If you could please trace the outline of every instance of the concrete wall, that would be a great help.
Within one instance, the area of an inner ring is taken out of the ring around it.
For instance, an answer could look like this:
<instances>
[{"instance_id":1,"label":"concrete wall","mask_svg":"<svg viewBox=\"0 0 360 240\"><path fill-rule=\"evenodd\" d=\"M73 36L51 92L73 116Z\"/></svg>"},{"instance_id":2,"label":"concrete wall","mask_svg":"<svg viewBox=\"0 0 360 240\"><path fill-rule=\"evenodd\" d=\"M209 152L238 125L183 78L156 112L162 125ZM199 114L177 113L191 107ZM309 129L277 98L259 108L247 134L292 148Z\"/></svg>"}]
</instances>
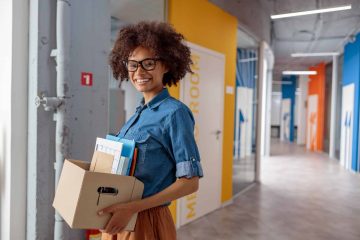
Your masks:
<instances>
[{"instance_id":1,"label":"concrete wall","mask_svg":"<svg viewBox=\"0 0 360 240\"><path fill-rule=\"evenodd\" d=\"M308 92L308 77L306 76L300 76L299 79L299 105L297 117L298 118L297 139L297 144L302 145L306 144L306 122L307 104L306 104Z\"/></svg>"},{"instance_id":2,"label":"concrete wall","mask_svg":"<svg viewBox=\"0 0 360 240\"><path fill-rule=\"evenodd\" d=\"M28 133L28 151L27 239L46 240L54 238L54 209L52 205L55 189L54 164L56 155L55 150L55 124L52 111L46 112L42 106L36 108L34 98L45 94L50 97L56 97L56 60L50 56L52 50L56 48L56 1L43 1L35 0L30 2L29 66ZM93 152L96 136L103 137L107 133L109 123L108 119L109 71L107 64L107 59L110 48L110 8L109 1L83 0L71 1L70 11L71 28L70 32L71 44L69 71L66 95L67 121L68 132L65 133L69 139L68 153L66 157L90 161ZM85 239L84 231L67 230L65 234L65 239ZM93 86L82 86L81 81L81 72L89 72L93 74ZM11 238L15 239L26 239L24 238Z\"/></svg>"},{"instance_id":3,"label":"concrete wall","mask_svg":"<svg viewBox=\"0 0 360 240\"><path fill-rule=\"evenodd\" d=\"M54 172L55 150L55 123L51 112L45 112L43 108L36 108L34 100L36 96L44 94L48 96L55 96L56 82L56 76L55 63L54 59L50 57L51 50L56 48L56 37L55 33L56 17L56 1L40 1L36 0L30 2L29 47L29 77L28 124L29 128L28 137L28 167L27 171L28 175L27 184L27 239L45 239L53 236L54 215L55 213L51 206L54 194Z\"/></svg>"},{"instance_id":4,"label":"concrete wall","mask_svg":"<svg viewBox=\"0 0 360 240\"><path fill-rule=\"evenodd\" d=\"M269 8L268 4L270 4L269 1L255 0L250 1L248 0L210 0L208 1L218 6L237 18L238 20L238 25L244 30L249 33L259 41L261 40L266 41L270 46L271 42L271 25Z\"/></svg>"}]
</instances>

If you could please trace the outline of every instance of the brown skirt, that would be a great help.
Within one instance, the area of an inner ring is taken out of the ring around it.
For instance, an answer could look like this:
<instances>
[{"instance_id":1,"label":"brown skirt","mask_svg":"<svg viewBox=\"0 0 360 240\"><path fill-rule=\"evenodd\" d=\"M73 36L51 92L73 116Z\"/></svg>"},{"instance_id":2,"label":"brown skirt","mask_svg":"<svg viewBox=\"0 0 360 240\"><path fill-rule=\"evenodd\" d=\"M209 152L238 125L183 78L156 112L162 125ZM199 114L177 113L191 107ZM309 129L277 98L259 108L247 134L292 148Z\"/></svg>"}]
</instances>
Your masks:
<instances>
[{"instance_id":1,"label":"brown skirt","mask_svg":"<svg viewBox=\"0 0 360 240\"><path fill-rule=\"evenodd\" d=\"M117 234L116 236L103 233L101 240L176 240L176 231L175 227L169 208L166 206L160 206L143 211L138 213L137 221L134 232L123 231Z\"/></svg>"}]
</instances>

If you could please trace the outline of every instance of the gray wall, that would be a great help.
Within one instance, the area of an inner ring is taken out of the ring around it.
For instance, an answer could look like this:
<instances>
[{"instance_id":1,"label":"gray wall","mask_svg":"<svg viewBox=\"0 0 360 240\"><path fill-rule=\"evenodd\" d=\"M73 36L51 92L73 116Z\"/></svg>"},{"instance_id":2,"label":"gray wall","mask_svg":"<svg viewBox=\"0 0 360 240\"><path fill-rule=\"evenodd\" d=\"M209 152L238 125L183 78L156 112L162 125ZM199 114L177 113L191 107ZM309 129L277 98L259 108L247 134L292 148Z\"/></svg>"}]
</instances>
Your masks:
<instances>
[{"instance_id":1,"label":"gray wall","mask_svg":"<svg viewBox=\"0 0 360 240\"><path fill-rule=\"evenodd\" d=\"M35 97L45 93L52 98L56 93L56 62L50 55L51 50L56 48L56 1L43 1L35 0L30 2L30 32L29 81L29 92L28 107L29 111L28 153L27 229L27 239L45 240L53 239L54 217L54 211L52 204L54 193L55 131L55 123L53 119L53 112L45 112L43 107L36 108L34 101ZM96 136L104 137L108 130L108 97L109 91L107 58L110 48L110 13L109 0L77 0L71 2L71 35L70 78L67 109L69 122L69 139L70 145L68 157L90 161L93 152ZM93 72L93 87L81 86L80 81L81 72ZM83 231L68 230L68 235L66 239L85 239Z\"/></svg>"},{"instance_id":2,"label":"gray wall","mask_svg":"<svg viewBox=\"0 0 360 240\"><path fill-rule=\"evenodd\" d=\"M331 97L332 89L332 71L333 67L332 66L332 62L325 64L325 109L324 130L323 134L324 138L323 149L324 152L329 153L330 135L330 130L331 110L331 101L332 95Z\"/></svg>"},{"instance_id":3,"label":"gray wall","mask_svg":"<svg viewBox=\"0 0 360 240\"><path fill-rule=\"evenodd\" d=\"M53 235L54 211L51 206L54 193L54 168L53 164L55 160L55 122L52 120L52 112L45 112L43 108L36 108L34 98L44 93L49 96L55 96L56 80L55 61L50 56L50 51L56 47L55 41L56 1L30 1L30 8L29 51L29 69L28 130L28 163L27 198L27 239L45 239Z\"/></svg>"},{"instance_id":4,"label":"gray wall","mask_svg":"<svg viewBox=\"0 0 360 240\"><path fill-rule=\"evenodd\" d=\"M336 111L336 121L335 126L336 124L335 143L335 155L336 159L340 159L340 155L341 135L341 122L342 102L342 80L343 64L344 58L343 54L341 54L338 59L338 65L337 74L338 72L337 81L337 92Z\"/></svg>"}]
</instances>

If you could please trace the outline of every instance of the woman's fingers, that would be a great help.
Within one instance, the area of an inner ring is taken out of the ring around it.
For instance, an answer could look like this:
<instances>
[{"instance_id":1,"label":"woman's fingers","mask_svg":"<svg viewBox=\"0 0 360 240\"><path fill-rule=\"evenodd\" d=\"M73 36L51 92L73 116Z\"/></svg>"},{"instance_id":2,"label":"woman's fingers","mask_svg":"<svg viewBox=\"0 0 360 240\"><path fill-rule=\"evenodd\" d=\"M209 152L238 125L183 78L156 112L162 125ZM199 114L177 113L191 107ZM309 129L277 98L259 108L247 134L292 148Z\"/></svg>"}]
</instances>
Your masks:
<instances>
[{"instance_id":1,"label":"woman's fingers","mask_svg":"<svg viewBox=\"0 0 360 240\"><path fill-rule=\"evenodd\" d=\"M105 231L105 232L109 233L110 235L112 231L115 226L115 224L113 224L113 222L112 217L106 226Z\"/></svg>"},{"instance_id":2,"label":"woman's fingers","mask_svg":"<svg viewBox=\"0 0 360 240\"><path fill-rule=\"evenodd\" d=\"M113 213L117 208L117 204L113 204L115 205L112 205L103 209L102 208L99 212L98 210L98 215L100 215L100 216L106 213Z\"/></svg>"},{"instance_id":3,"label":"woman's fingers","mask_svg":"<svg viewBox=\"0 0 360 240\"><path fill-rule=\"evenodd\" d=\"M119 226L119 223L116 224L113 220L112 222L113 218L112 220L111 218L105 229L105 232L109 234L113 235L121 231L124 227L125 226Z\"/></svg>"},{"instance_id":4,"label":"woman's fingers","mask_svg":"<svg viewBox=\"0 0 360 240\"><path fill-rule=\"evenodd\" d=\"M114 234L115 234L119 233L122 229L118 227L114 229Z\"/></svg>"}]
</instances>

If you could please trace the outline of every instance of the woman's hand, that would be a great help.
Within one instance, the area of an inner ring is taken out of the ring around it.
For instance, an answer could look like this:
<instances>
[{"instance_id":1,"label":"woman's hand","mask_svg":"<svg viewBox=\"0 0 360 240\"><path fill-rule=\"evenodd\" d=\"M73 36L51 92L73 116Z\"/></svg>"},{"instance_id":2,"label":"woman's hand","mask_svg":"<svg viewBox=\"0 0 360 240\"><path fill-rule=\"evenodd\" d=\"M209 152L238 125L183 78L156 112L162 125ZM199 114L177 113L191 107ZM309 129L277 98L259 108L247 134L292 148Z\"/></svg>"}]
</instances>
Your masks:
<instances>
[{"instance_id":1,"label":"woman's hand","mask_svg":"<svg viewBox=\"0 0 360 240\"><path fill-rule=\"evenodd\" d=\"M174 183L162 191L150 197L126 203L120 203L112 205L99 211L98 214L101 215L107 213L113 214L113 215L106 226L105 230L102 231L113 235L121 231L128 223L132 215L138 212L144 211L144 210L159 206L165 203L169 202L197 191L199 184L199 177L196 176L191 178L180 178Z\"/></svg>"},{"instance_id":2,"label":"woman's hand","mask_svg":"<svg viewBox=\"0 0 360 240\"><path fill-rule=\"evenodd\" d=\"M105 229L101 231L112 235L113 235L122 231L126 226L130 220L132 216L132 215L136 213L135 209L129 204L125 203L118 203L105 208L99 211L98 213L100 216L106 214L112 214L112 216L107 224L105 228Z\"/></svg>"}]
</instances>

